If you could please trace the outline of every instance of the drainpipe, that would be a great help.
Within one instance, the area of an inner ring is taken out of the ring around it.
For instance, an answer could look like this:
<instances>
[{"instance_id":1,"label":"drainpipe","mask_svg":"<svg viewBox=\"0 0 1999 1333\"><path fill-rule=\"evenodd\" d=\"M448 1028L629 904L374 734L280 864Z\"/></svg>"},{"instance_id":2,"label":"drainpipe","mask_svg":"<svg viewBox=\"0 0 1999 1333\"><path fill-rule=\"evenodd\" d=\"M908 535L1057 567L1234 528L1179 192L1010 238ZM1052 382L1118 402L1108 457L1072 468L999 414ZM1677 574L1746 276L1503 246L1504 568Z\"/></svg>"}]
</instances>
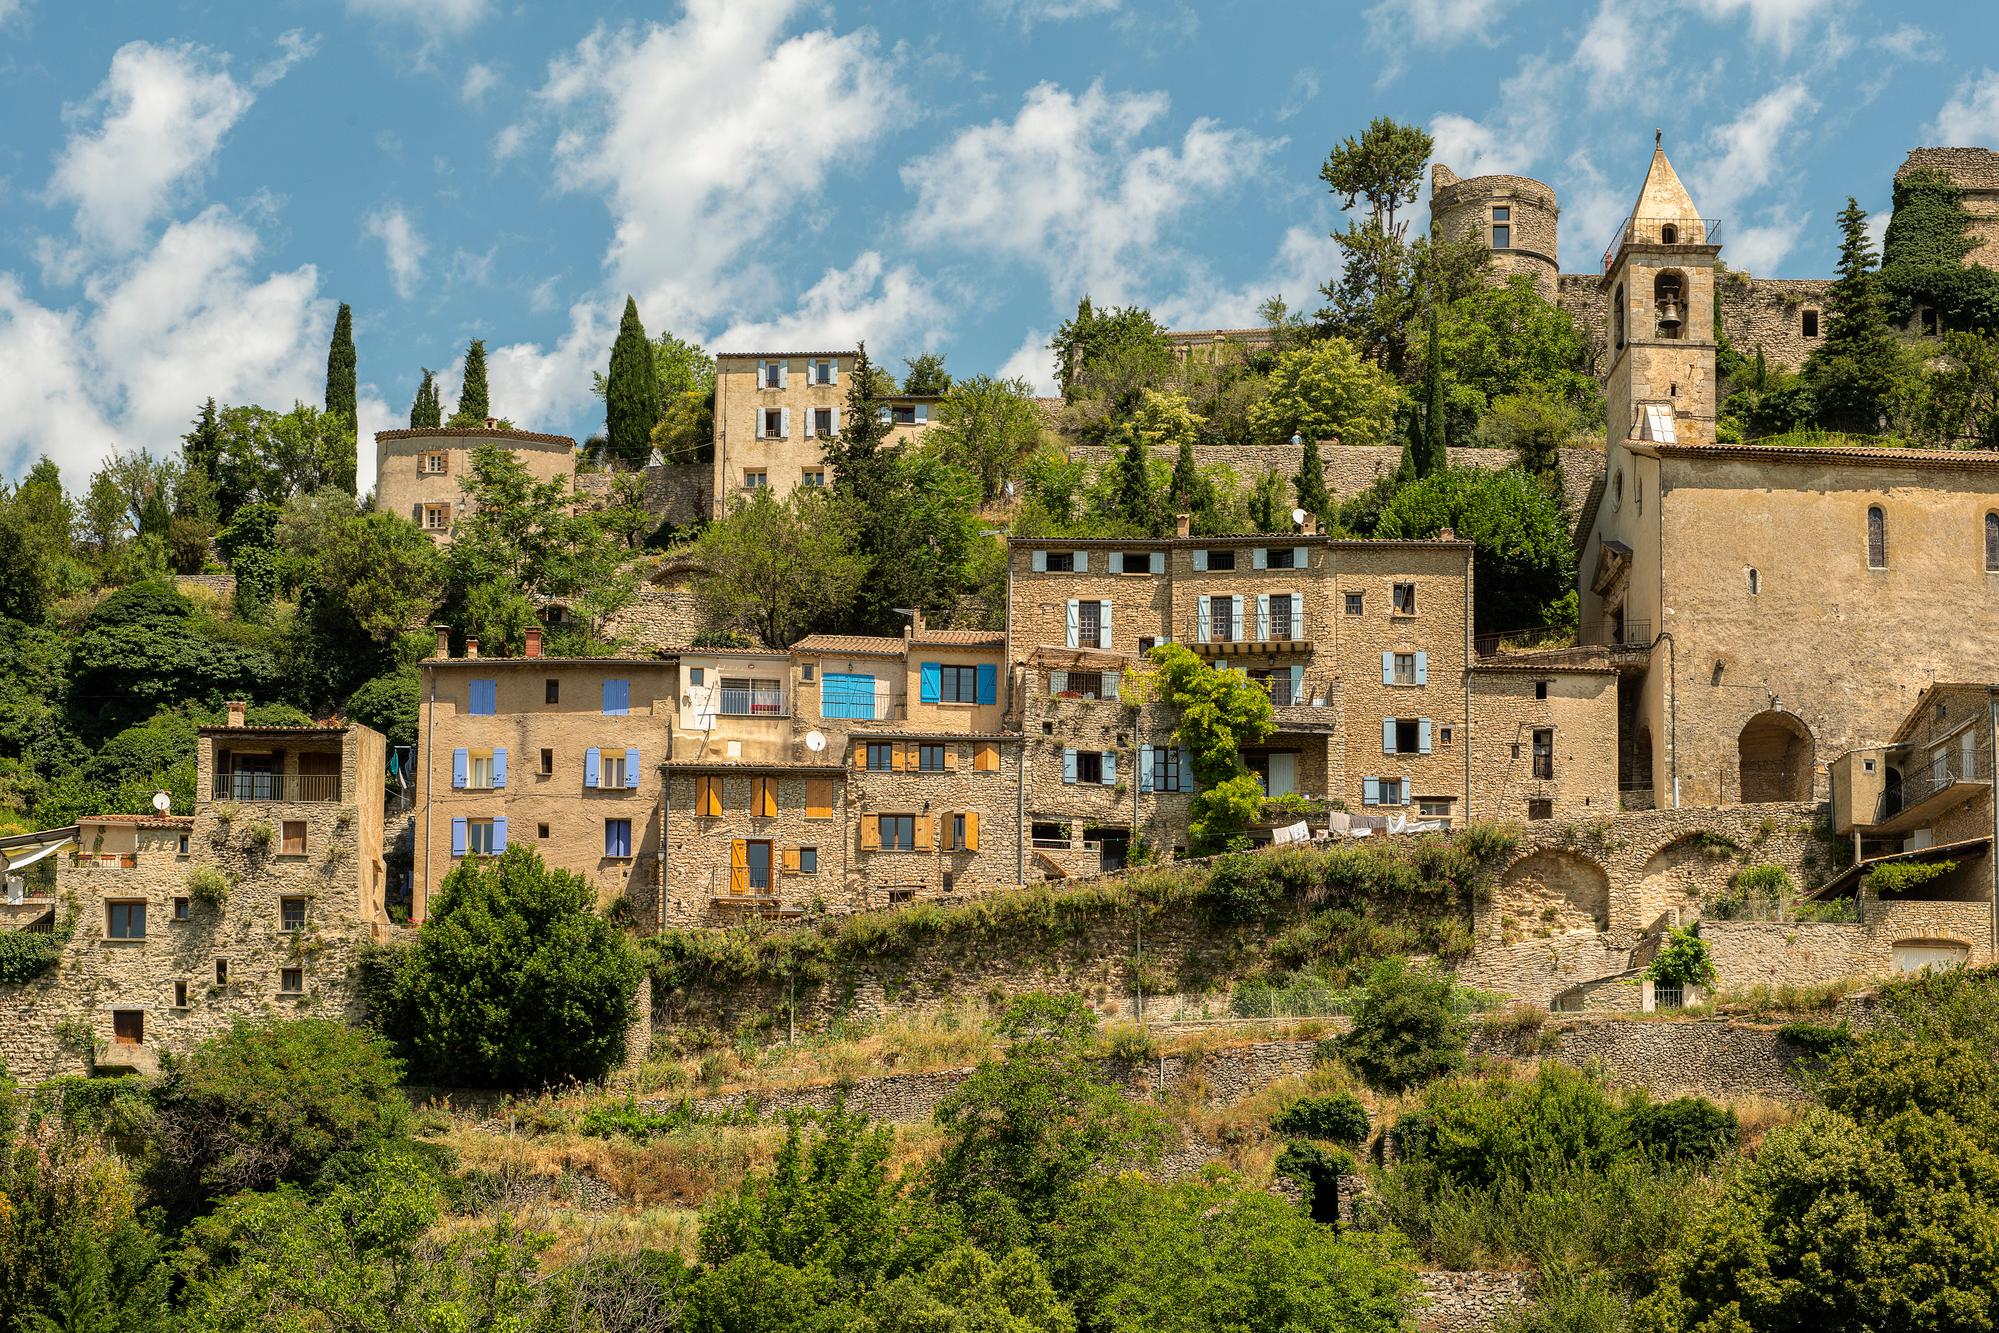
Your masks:
<instances>
[{"instance_id":1,"label":"drainpipe","mask_svg":"<svg viewBox=\"0 0 1999 1333\"><path fill-rule=\"evenodd\" d=\"M425 673L428 678L423 752L424 766L424 817L423 826L424 860L421 885L413 888L412 925L420 925L427 912L428 888L431 880L434 748L434 716L436 673L433 668Z\"/></svg>"},{"instance_id":2,"label":"drainpipe","mask_svg":"<svg viewBox=\"0 0 1999 1333\"><path fill-rule=\"evenodd\" d=\"M1993 876L1992 933L1988 942L1988 963L1999 948L1999 794L1992 783L1988 783L1988 800L1992 803L1994 840L1988 851L1988 860ZM1999 741L1999 687L1988 686L1988 741ZM1992 766L1995 772L1999 772L1999 745L1993 749L1995 760Z\"/></svg>"},{"instance_id":3,"label":"drainpipe","mask_svg":"<svg viewBox=\"0 0 1999 1333\"><path fill-rule=\"evenodd\" d=\"M1465 613L1464 617L1465 635L1464 647L1465 655L1462 745L1464 768L1464 824L1469 825L1472 821L1472 709L1470 685L1474 663L1474 647L1472 624L1473 595L1472 582L1475 572L1472 554L1467 552L1464 588Z\"/></svg>"}]
</instances>

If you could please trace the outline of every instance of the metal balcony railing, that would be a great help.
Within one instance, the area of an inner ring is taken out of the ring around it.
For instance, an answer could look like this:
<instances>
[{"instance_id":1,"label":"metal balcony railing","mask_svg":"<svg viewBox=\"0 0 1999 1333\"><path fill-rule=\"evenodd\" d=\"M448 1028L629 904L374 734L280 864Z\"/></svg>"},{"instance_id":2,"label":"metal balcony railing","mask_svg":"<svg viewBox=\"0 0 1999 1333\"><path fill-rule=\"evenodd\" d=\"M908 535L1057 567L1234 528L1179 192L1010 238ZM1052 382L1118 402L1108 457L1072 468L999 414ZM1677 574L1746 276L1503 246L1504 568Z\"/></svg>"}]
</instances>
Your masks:
<instances>
[{"instance_id":1,"label":"metal balcony railing","mask_svg":"<svg viewBox=\"0 0 1999 1333\"><path fill-rule=\"evenodd\" d=\"M783 716L785 710L783 689L744 687L724 685L720 689L720 714L727 716Z\"/></svg>"},{"instance_id":2,"label":"metal balcony railing","mask_svg":"<svg viewBox=\"0 0 1999 1333\"><path fill-rule=\"evenodd\" d=\"M1211 614L1205 624L1197 617L1183 625L1183 641L1191 646L1223 644L1240 644L1245 645L1302 643L1309 639L1305 617L1273 612L1261 621L1252 607L1246 607L1244 616L1238 620L1232 616Z\"/></svg>"},{"instance_id":3,"label":"metal balcony railing","mask_svg":"<svg viewBox=\"0 0 1999 1333\"><path fill-rule=\"evenodd\" d=\"M1577 641L1584 646L1647 648L1653 643L1652 623L1644 620L1623 620L1606 619L1582 625Z\"/></svg>"},{"instance_id":4,"label":"metal balcony railing","mask_svg":"<svg viewBox=\"0 0 1999 1333\"><path fill-rule=\"evenodd\" d=\"M265 772L235 771L216 774L212 790L213 799L249 802L331 803L342 800L341 777L336 774L319 775L283 774Z\"/></svg>"},{"instance_id":5,"label":"metal balcony railing","mask_svg":"<svg viewBox=\"0 0 1999 1333\"><path fill-rule=\"evenodd\" d=\"M1711 218L1691 219L1680 217L1650 217L1629 215L1620 223L1602 257L1602 271L1608 273L1614 263L1617 252L1626 242L1658 244L1718 243L1722 225L1720 220Z\"/></svg>"},{"instance_id":6,"label":"metal balcony railing","mask_svg":"<svg viewBox=\"0 0 1999 1333\"><path fill-rule=\"evenodd\" d=\"M1991 783L1993 775L1993 757L1990 750L1954 748L1938 754L1919 765L1904 766L1900 783L1885 790L1877 805L1876 823L1884 822L1959 782Z\"/></svg>"}]
</instances>

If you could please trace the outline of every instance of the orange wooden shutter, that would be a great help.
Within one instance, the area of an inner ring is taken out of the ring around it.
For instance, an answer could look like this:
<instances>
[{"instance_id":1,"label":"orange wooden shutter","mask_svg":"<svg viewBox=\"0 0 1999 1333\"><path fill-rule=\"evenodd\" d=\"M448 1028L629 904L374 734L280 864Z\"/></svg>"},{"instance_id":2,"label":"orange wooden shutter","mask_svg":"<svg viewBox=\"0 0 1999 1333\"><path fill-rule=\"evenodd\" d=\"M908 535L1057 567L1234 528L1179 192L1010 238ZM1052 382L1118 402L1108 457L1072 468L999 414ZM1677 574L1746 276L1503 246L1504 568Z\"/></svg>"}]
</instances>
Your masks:
<instances>
[{"instance_id":1,"label":"orange wooden shutter","mask_svg":"<svg viewBox=\"0 0 1999 1333\"><path fill-rule=\"evenodd\" d=\"M982 742L976 745L974 767L976 771L999 771L999 745L991 742Z\"/></svg>"},{"instance_id":2,"label":"orange wooden shutter","mask_svg":"<svg viewBox=\"0 0 1999 1333\"><path fill-rule=\"evenodd\" d=\"M829 778L811 778L806 780L806 817L814 819L828 819L832 818L833 792L833 781Z\"/></svg>"},{"instance_id":3,"label":"orange wooden shutter","mask_svg":"<svg viewBox=\"0 0 1999 1333\"><path fill-rule=\"evenodd\" d=\"M861 849L865 851L880 850L880 838L878 816L864 815L860 820Z\"/></svg>"},{"instance_id":4,"label":"orange wooden shutter","mask_svg":"<svg viewBox=\"0 0 1999 1333\"><path fill-rule=\"evenodd\" d=\"M753 798L753 814L760 816L775 816L778 812L778 779L774 777L758 777L754 779Z\"/></svg>"},{"instance_id":5,"label":"orange wooden shutter","mask_svg":"<svg viewBox=\"0 0 1999 1333\"><path fill-rule=\"evenodd\" d=\"M721 800L721 780L720 776L705 775L696 777L696 813L702 816L718 816L722 813Z\"/></svg>"},{"instance_id":6,"label":"orange wooden shutter","mask_svg":"<svg viewBox=\"0 0 1999 1333\"><path fill-rule=\"evenodd\" d=\"M740 839L731 841L730 866L730 893L735 894L744 894L750 891L747 863L746 842Z\"/></svg>"},{"instance_id":7,"label":"orange wooden shutter","mask_svg":"<svg viewBox=\"0 0 1999 1333\"><path fill-rule=\"evenodd\" d=\"M964 849L974 851L978 849L979 816L978 812L966 812L964 816L965 822L965 832Z\"/></svg>"},{"instance_id":8,"label":"orange wooden shutter","mask_svg":"<svg viewBox=\"0 0 1999 1333\"><path fill-rule=\"evenodd\" d=\"M895 743L892 747L891 766L893 771L904 771L907 766L906 757L906 746Z\"/></svg>"},{"instance_id":9,"label":"orange wooden shutter","mask_svg":"<svg viewBox=\"0 0 1999 1333\"><path fill-rule=\"evenodd\" d=\"M798 847L786 847L782 853L782 867L785 874L797 874L800 870L800 853Z\"/></svg>"},{"instance_id":10,"label":"orange wooden shutter","mask_svg":"<svg viewBox=\"0 0 1999 1333\"><path fill-rule=\"evenodd\" d=\"M857 769L865 769L867 760L867 745L862 742L854 742L852 750L853 767Z\"/></svg>"},{"instance_id":11,"label":"orange wooden shutter","mask_svg":"<svg viewBox=\"0 0 1999 1333\"><path fill-rule=\"evenodd\" d=\"M945 767L947 771L957 771L959 767L959 747L955 744L946 744L944 748Z\"/></svg>"},{"instance_id":12,"label":"orange wooden shutter","mask_svg":"<svg viewBox=\"0 0 1999 1333\"><path fill-rule=\"evenodd\" d=\"M917 815L914 822L914 846L920 850L929 850L934 846L933 828L934 824L933 815Z\"/></svg>"}]
</instances>

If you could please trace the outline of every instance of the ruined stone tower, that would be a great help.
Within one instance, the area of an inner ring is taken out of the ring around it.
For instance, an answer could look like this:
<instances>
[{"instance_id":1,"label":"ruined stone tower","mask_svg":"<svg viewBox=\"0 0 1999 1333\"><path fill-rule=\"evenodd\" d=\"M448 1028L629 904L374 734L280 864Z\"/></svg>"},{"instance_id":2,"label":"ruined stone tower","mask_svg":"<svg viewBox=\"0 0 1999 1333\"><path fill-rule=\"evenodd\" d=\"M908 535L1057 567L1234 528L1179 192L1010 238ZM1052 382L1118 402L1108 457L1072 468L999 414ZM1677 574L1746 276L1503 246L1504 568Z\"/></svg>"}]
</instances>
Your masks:
<instances>
[{"instance_id":1,"label":"ruined stone tower","mask_svg":"<svg viewBox=\"0 0 1999 1333\"><path fill-rule=\"evenodd\" d=\"M1712 444L1715 438L1716 394L1714 319L1715 267L1720 246L1708 243L1708 227L1662 149L1657 146L1638 199L1620 230L1599 288L1609 302L1608 432L1612 443L1628 438L1659 440L1669 431L1679 444Z\"/></svg>"},{"instance_id":2,"label":"ruined stone tower","mask_svg":"<svg viewBox=\"0 0 1999 1333\"><path fill-rule=\"evenodd\" d=\"M1557 226L1559 210L1554 189L1540 181L1520 176L1498 175L1462 179L1440 162L1432 166L1431 220L1440 232L1454 237L1473 231L1493 250L1493 271L1502 277L1518 273L1529 275L1543 299L1555 303L1558 289Z\"/></svg>"}]
</instances>

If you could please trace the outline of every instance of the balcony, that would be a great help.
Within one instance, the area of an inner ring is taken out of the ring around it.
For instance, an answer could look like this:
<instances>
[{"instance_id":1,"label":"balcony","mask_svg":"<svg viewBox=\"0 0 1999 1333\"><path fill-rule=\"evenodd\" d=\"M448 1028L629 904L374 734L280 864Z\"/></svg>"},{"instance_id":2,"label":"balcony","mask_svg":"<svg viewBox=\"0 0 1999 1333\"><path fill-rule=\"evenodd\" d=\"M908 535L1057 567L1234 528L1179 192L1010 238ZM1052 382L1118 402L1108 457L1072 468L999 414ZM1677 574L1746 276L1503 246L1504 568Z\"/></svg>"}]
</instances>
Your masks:
<instances>
[{"instance_id":1,"label":"balcony","mask_svg":"<svg viewBox=\"0 0 1999 1333\"><path fill-rule=\"evenodd\" d=\"M1205 624L1196 619L1183 626L1180 642L1196 653L1210 655L1227 655L1232 652L1309 653L1314 645L1308 633L1305 618L1273 614L1260 620L1252 611L1239 621L1231 617L1211 616Z\"/></svg>"},{"instance_id":2,"label":"balcony","mask_svg":"<svg viewBox=\"0 0 1999 1333\"><path fill-rule=\"evenodd\" d=\"M77 868L136 869L138 865L138 854L134 852L75 852L70 857L70 865Z\"/></svg>"},{"instance_id":3,"label":"balcony","mask_svg":"<svg viewBox=\"0 0 1999 1333\"><path fill-rule=\"evenodd\" d=\"M246 802L301 803L338 803L342 798L342 784L339 774L287 774L241 770L216 774L211 793L212 799Z\"/></svg>"},{"instance_id":4,"label":"balcony","mask_svg":"<svg viewBox=\"0 0 1999 1333\"><path fill-rule=\"evenodd\" d=\"M755 717L780 717L785 715L784 692L781 687L744 686L724 683L719 689L719 714L723 716Z\"/></svg>"},{"instance_id":5,"label":"balcony","mask_svg":"<svg viewBox=\"0 0 1999 1333\"><path fill-rule=\"evenodd\" d=\"M1877 835L1905 833L1934 823L1939 817L1992 786L1992 754L1988 749L1959 749L1942 752L1919 764L1905 766L1895 781L1896 770L1890 769L1890 779L1877 804L1875 821L1867 832Z\"/></svg>"}]
</instances>

